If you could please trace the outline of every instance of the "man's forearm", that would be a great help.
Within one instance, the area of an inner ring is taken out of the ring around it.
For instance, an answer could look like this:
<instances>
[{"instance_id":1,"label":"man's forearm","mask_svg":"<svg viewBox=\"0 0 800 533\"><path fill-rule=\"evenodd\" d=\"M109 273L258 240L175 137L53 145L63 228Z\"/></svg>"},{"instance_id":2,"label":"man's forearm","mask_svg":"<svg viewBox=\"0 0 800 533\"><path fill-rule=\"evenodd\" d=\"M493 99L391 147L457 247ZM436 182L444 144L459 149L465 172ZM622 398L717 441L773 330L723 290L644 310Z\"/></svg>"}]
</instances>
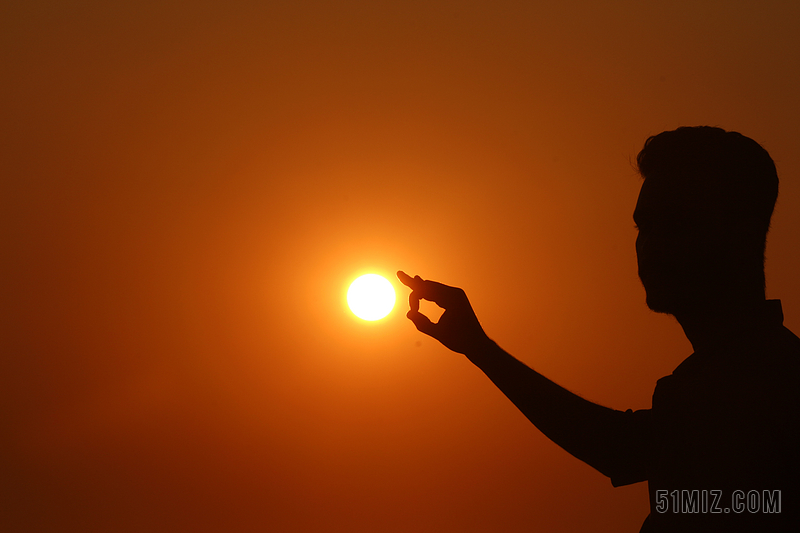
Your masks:
<instances>
[{"instance_id":1,"label":"man's forearm","mask_svg":"<svg viewBox=\"0 0 800 533\"><path fill-rule=\"evenodd\" d=\"M556 384L507 353L494 342L489 341L466 354L518 408L536 427L557 444L570 453L606 475L611 476L625 446L625 413L601 406L585 399Z\"/></svg>"}]
</instances>

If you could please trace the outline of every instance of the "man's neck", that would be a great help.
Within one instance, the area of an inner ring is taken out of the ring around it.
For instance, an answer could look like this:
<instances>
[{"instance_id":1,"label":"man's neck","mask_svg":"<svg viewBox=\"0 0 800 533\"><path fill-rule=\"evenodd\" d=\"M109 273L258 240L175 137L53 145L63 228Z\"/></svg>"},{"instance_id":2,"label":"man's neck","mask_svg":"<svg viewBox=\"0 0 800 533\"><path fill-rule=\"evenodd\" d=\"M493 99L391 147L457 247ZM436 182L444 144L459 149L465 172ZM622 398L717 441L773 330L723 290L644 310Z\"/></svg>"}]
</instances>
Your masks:
<instances>
[{"instance_id":1,"label":"man's neck","mask_svg":"<svg viewBox=\"0 0 800 533\"><path fill-rule=\"evenodd\" d=\"M720 343L745 335L759 324L766 300L763 296L759 298L728 300L716 302L706 302L674 314L696 352L706 346Z\"/></svg>"}]
</instances>

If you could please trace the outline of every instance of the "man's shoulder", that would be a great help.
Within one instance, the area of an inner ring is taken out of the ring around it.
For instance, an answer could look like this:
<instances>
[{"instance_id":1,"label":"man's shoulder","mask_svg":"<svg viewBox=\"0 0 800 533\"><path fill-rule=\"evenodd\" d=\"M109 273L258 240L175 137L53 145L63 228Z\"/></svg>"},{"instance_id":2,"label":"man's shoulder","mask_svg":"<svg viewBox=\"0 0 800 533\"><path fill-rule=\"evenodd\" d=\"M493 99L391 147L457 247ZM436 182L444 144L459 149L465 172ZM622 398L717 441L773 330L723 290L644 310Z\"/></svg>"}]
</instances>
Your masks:
<instances>
[{"instance_id":1,"label":"man's shoulder","mask_svg":"<svg viewBox=\"0 0 800 533\"><path fill-rule=\"evenodd\" d=\"M787 402L800 408L800 389L797 385L800 380L800 338L782 324L771 329L768 334L748 338L745 342L727 343L710 352L691 354L669 375L658 380L655 395L675 401L679 398L694 402L702 399L725 398L725 403L743 401L763 403Z\"/></svg>"}]
</instances>

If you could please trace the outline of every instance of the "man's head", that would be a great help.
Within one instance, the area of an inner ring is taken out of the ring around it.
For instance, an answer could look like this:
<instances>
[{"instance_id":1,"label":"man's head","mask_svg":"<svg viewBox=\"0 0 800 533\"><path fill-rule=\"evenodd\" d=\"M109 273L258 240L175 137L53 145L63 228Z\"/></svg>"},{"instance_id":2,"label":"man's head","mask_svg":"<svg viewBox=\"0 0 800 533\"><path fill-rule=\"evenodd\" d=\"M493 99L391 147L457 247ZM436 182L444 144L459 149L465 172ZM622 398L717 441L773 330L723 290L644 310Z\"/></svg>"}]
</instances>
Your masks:
<instances>
[{"instance_id":1,"label":"man's head","mask_svg":"<svg viewBox=\"0 0 800 533\"><path fill-rule=\"evenodd\" d=\"M703 304L764 297L764 255L767 233L778 190L778 179L774 163L767 152L756 142L738 133L710 127L685 127L650 137L637 157L638 169L644 180L634 215L640 233L636 244L640 277L647 293L647 304L653 310L672 314Z\"/></svg>"}]
</instances>

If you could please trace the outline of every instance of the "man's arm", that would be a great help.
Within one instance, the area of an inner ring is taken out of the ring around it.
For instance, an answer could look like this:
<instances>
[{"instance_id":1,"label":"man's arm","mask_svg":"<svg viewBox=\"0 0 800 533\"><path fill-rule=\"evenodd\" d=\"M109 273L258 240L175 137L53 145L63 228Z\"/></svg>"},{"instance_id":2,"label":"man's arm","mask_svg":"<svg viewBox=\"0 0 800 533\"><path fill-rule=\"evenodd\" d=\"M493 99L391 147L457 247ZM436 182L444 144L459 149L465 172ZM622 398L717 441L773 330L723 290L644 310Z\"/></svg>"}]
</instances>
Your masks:
<instances>
[{"instance_id":1,"label":"man's arm","mask_svg":"<svg viewBox=\"0 0 800 533\"><path fill-rule=\"evenodd\" d=\"M492 381L540 431L568 452L608 476L617 485L643 480L642 475L631 474L631 469L637 470L640 462L648 417L640 413L621 412L592 403L556 384L504 351L485 334L463 290L398 272L399 279L413 290L409 298L410 309L407 316L421 332L433 337L452 350L464 354L489 377ZM419 312L419 299L429 300L446 309L437 323L433 323Z\"/></svg>"}]
</instances>

